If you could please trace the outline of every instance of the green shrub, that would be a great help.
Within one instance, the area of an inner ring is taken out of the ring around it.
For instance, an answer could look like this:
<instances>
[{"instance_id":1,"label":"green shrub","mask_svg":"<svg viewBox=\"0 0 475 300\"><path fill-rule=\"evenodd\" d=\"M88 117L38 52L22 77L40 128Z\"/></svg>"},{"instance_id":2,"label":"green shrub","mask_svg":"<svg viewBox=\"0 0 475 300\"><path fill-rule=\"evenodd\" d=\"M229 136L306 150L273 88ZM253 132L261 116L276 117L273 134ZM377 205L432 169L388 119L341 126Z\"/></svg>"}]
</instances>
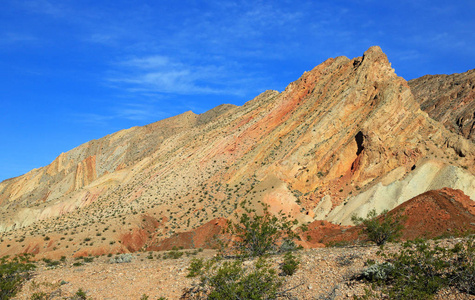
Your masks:
<instances>
[{"instance_id":1,"label":"green shrub","mask_svg":"<svg viewBox=\"0 0 475 300\"><path fill-rule=\"evenodd\" d=\"M392 299L428 299L443 287L447 286L447 271L450 266L448 259L446 249L436 246L432 247L425 241L420 239L412 242L405 242L400 252L387 255L394 267L390 274L391 284L384 289Z\"/></svg>"},{"instance_id":2,"label":"green shrub","mask_svg":"<svg viewBox=\"0 0 475 300\"><path fill-rule=\"evenodd\" d=\"M189 273L188 273L187 277L195 277L202 274L202 272L204 265L204 261L202 258L198 259L195 258L191 260L190 265L188 268Z\"/></svg>"},{"instance_id":3,"label":"green shrub","mask_svg":"<svg viewBox=\"0 0 475 300\"><path fill-rule=\"evenodd\" d=\"M271 268L263 258L260 258L253 264L244 265L242 260L226 261L216 259L212 259L205 262L196 275L200 274L200 284L189 289L186 293L187 299L257 299L274 299L282 293L278 291L282 285L282 281L275 270Z\"/></svg>"},{"instance_id":4,"label":"green shrub","mask_svg":"<svg viewBox=\"0 0 475 300\"><path fill-rule=\"evenodd\" d=\"M454 286L459 290L468 294L475 295L475 240L473 236L465 241L465 243L458 243L450 250L454 257L452 259L451 264L453 268L450 278Z\"/></svg>"},{"instance_id":5,"label":"green shrub","mask_svg":"<svg viewBox=\"0 0 475 300\"><path fill-rule=\"evenodd\" d=\"M174 249L175 250L171 250L163 255L163 259L177 259L183 256L184 254L185 253L178 250Z\"/></svg>"},{"instance_id":6,"label":"green shrub","mask_svg":"<svg viewBox=\"0 0 475 300\"><path fill-rule=\"evenodd\" d=\"M298 223L296 220L292 221L288 220L286 216L282 215L279 217L272 215L268 212L267 206L263 207L263 215L257 215L254 210L246 209L246 213L242 214L238 223L228 223L228 231L237 238L234 246L238 254L245 257L252 257L261 256L270 253L274 253L278 252L278 244L284 245L284 249L289 246L295 246L292 240L299 237L291 228Z\"/></svg>"},{"instance_id":7,"label":"green shrub","mask_svg":"<svg viewBox=\"0 0 475 300\"><path fill-rule=\"evenodd\" d=\"M126 253L124 254L117 255L115 256L116 257L110 258L109 263L127 263L131 262L133 257L132 256L130 253Z\"/></svg>"},{"instance_id":8,"label":"green shrub","mask_svg":"<svg viewBox=\"0 0 475 300\"><path fill-rule=\"evenodd\" d=\"M95 257L83 257L83 261L86 263L88 263L93 262L94 258Z\"/></svg>"},{"instance_id":9,"label":"green shrub","mask_svg":"<svg viewBox=\"0 0 475 300\"><path fill-rule=\"evenodd\" d=\"M379 246L383 245L387 242L391 242L395 240L400 237L402 229L404 228L401 222L404 218L400 216L396 218L389 214L387 210L385 210L381 213L381 217L378 217L375 208L368 213L366 218L358 217L354 214L351 219L355 225L363 224L363 232L367 235L369 240L375 242Z\"/></svg>"},{"instance_id":10,"label":"green shrub","mask_svg":"<svg viewBox=\"0 0 475 300\"><path fill-rule=\"evenodd\" d=\"M72 298L75 300L85 300L87 299L87 295L85 291L83 291L80 287L77 292L76 292L74 297Z\"/></svg>"},{"instance_id":11,"label":"green shrub","mask_svg":"<svg viewBox=\"0 0 475 300\"><path fill-rule=\"evenodd\" d=\"M380 252L381 257L386 259L385 263L371 265L362 272L361 277L381 287L381 293L392 299L430 299L440 290L447 287L453 287L464 293L475 295L475 241L472 237L447 248L441 247L437 242L432 245L426 241L420 239L404 243L401 250L396 253L388 253Z\"/></svg>"},{"instance_id":12,"label":"green shrub","mask_svg":"<svg viewBox=\"0 0 475 300\"><path fill-rule=\"evenodd\" d=\"M34 292L30 298L30 300L45 300L49 299L49 295L44 292L35 292L35 294Z\"/></svg>"},{"instance_id":13,"label":"green shrub","mask_svg":"<svg viewBox=\"0 0 475 300\"><path fill-rule=\"evenodd\" d=\"M394 265L388 262L384 262L380 264L373 264L366 268L362 271L362 277L367 280L372 282L377 281L387 280L394 269Z\"/></svg>"},{"instance_id":14,"label":"green shrub","mask_svg":"<svg viewBox=\"0 0 475 300\"><path fill-rule=\"evenodd\" d=\"M7 256L0 258L0 299L9 299L15 296L21 287L25 280L31 279L31 271L36 267L30 261L30 255L26 254L15 256L15 257L11 259Z\"/></svg>"},{"instance_id":15,"label":"green shrub","mask_svg":"<svg viewBox=\"0 0 475 300\"><path fill-rule=\"evenodd\" d=\"M294 274L298 268L300 261L291 253L293 252L287 252L284 256L284 261L281 266L281 271L282 269L283 274L289 276Z\"/></svg>"},{"instance_id":16,"label":"green shrub","mask_svg":"<svg viewBox=\"0 0 475 300\"><path fill-rule=\"evenodd\" d=\"M336 263L340 266L347 266L352 265L355 259L361 258L361 256L356 254L343 254L345 255L340 255L336 257Z\"/></svg>"}]
</instances>

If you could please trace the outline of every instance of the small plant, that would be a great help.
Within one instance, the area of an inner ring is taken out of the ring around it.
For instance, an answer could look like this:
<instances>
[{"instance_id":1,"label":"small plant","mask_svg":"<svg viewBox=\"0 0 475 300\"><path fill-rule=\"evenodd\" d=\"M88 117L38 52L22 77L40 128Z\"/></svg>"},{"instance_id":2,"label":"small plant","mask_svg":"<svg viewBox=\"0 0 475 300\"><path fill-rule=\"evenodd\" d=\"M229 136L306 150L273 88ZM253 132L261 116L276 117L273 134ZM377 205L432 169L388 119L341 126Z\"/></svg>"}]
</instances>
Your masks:
<instances>
[{"instance_id":1,"label":"small plant","mask_svg":"<svg viewBox=\"0 0 475 300\"><path fill-rule=\"evenodd\" d=\"M384 262L380 264L373 264L363 270L361 276L365 279L372 282L375 281L387 280L391 273L394 269L394 265L388 262Z\"/></svg>"},{"instance_id":2,"label":"small plant","mask_svg":"<svg viewBox=\"0 0 475 300\"><path fill-rule=\"evenodd\" d=\"M88 263L93 262L94 258L95 257L83 257L83 261L86 263Z\"/></svg>"},{"instance_id":3,"label":"small plant","mask_svg":"<svg viewBox=\"0 0 475 300\"><path fill-rule=\"evenodd\" d=\"M34 292L30 298L30 300L45 300L49 299L49 295L44 292L35 292L35 294Z\"/></svg>"},{"instance_id":4,"label":"small plant","mask_svg":"<svg viewBox=\"0 0 475 300\"><path fill-rule=\"evenodd\" d=\"M337 257L336 256L336 261L339 266L348 266L352 264L355 259L360 258L360 256L355 254L350 254L346 255L341 255Z\"/></svg>"},{"instance_id":5,"label":"small plant","mask_svg":"<svg viewBox=\"0 0 475 300\"><path fill-rule=\"evenodd\" d=\"M87 299L87 295L85 291L83 291L80 287L77 292L76 292L74 297L72 298L75 300L85 300Z\"/></svg>"},{"instance_id":6,"label":"small plant","mask_svg":"<svg viewBox=\"0 0 475 300\"><path fill-rule=\"evenodd\" d=\"M300 263L300 262L289 250L284 256L284 261L281 266L281 269L284 275L289 276L294 274L297 270Z\"/></svg>"},{"instance_id":7,"label":"small plant","mask_svg":"<svg viewBox=\"0 0 475 300\"><path fill-rule=\"evenodd\" d=\"M204 265L204 260L200 258L201 259L197 259L195 258L191 260L190 265L188 268L189 273L188 273L187 277L195 277L202 274L202 272Z\"/></svg>"},{"instance_id":8,"label":"small plant","mask_svg":"<svg viewBox=\"0 0 475 300\"><path fill-rule=\"evenodd\" d=\"M109 263L128 263L132 261L132 255L129 253L125 253L127 254L123 254L117 255L109 260Z\"/></svg>"},{"instance_id":9,"label":"small plant","mask_svg":"<svg viewBox=\"0 0 475 300\"><path fill-rule=\"evenodd\" d=\"M396 218L390 214L389 215L387 209L382 212L380 217L378 217L375 208L368 213L366 218L358 217L354 214L351 219L355 225L363 224L363 232L367 235L369 240L375 242L379 246L383 245L387 242L391 242L395 240L400 237L402 229L404 228L401 223L402 217Z\"/></svg>"},{"instance_id":10,"label":"small plant","mask_svg":"<svg viewBox=\"0 0 475 300\"><path fill-rule=\"evenodd\" d=\"M167 253L163 255L163 259L177 259L183 256L185 252L179 251L177 247L173 247L173 249L168 252Z\"/></svg>"},{"instance_id":11,"label":"small plant","mask_svg":"<svg viewBox=\"0 0 475 300\"><path fill-rule=\"evenodd\" d=\"M48 267L49 267L53 268L58 266L62 263L59 261L50 260L46 265Z\"/></svg>"}]
</instances>

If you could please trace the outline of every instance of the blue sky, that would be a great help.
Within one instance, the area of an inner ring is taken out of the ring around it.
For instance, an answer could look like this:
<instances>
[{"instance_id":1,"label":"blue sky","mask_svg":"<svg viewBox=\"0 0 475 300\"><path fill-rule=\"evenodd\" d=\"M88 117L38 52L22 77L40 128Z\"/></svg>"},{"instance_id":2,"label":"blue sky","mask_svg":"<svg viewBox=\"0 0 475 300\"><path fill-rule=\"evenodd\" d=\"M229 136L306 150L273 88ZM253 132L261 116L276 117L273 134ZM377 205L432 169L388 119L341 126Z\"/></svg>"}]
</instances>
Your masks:
<instances>
[{"instance_id":1,"label":"blue sky","mask_svg":"<svg viewBox=\"0 0 475 300\"><path fill-rule=\"evenodd\" d=\"M217 1L165 0L157 1L3 0L0 12L0 95L2 114L0 121L0 181L48 164L58 155L92 139L96 139L125 128L143 125L190 110L201 113L223 103L241 105L267 89L282 90L303 73L330 57L343 55L351 58L360 55L372 45L379 45L388 56L397 74L409 80L426 74L457 73L475 68L475 0L439 1L407 1L305 1Z\"/></svg>"}]
</instances>

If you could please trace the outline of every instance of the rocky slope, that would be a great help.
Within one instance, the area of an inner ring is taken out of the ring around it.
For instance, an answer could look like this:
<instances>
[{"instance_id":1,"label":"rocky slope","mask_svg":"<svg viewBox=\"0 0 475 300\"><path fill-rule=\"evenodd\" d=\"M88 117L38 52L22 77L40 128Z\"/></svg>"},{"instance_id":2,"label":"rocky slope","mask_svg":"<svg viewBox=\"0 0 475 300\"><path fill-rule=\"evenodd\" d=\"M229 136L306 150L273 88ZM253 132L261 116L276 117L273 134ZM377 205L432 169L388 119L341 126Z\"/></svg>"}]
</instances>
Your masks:
<instances>
[{"instance_id":1,"label":"rocky slope","mask_svg":"<svg viewBox=\"0 0 475 300\"><path fill-rule=\"evenodd\" d=\"M406 240L411 240L422 237L427 238L433 238L444 237L468 234L475 232L475 202L461 191L448 188L444 188L439 190L431 190L417 196L399 205L388 213L395 219L400 220L403 227L401 239ZM361 226L342 226L324 221L313 221L309 226L309 231L303 236L304 240L301 244L306 247L321 247L329 244L341 242L348 242L352 244L366 239L365 235L360 235L361 231Z\"/></svg>"},{"instance_id":2,"label":"rocky slope","mask_svg":"<svg viewBox=\"0 0 475 300\"><path fill-rule=\"evenodd\" d=\"M448 75L428 75L408 81L409 85L416 99L421 104L421 109L427 112L430 117L444 124L450 130L460 134L473 142L475 141L475 68L464 73Z\"/></svg>"},{"instance_id":3,"label":"rocky slope","mask_svg":"<svg viewBox=\"0 0 475 300\"><path fill-rule=\"evenodd\" d=\"M406 81L395 74L386 56L379 47L371 47L360 57L352 59L341 57L328 59L288 86L283 92L267 91L240 107L224 105L200 115L189 112L142 127L127 129L87 143L61 155L50 165L0 183L0 228L3 232L0 255L25 251L52 255L101 253L134 251L158 245L177 233L191 231L212 220L222 217L227 218L237 211L241 202L269 204L273 214L282 211L303 223L323 219L345 224L353 212L363 216L371 208L390 209L430 189L447 187L458 188L471 198L475 198L475 147L473 143L448 130L421 111Z\"/></svg>"}]
</instances>

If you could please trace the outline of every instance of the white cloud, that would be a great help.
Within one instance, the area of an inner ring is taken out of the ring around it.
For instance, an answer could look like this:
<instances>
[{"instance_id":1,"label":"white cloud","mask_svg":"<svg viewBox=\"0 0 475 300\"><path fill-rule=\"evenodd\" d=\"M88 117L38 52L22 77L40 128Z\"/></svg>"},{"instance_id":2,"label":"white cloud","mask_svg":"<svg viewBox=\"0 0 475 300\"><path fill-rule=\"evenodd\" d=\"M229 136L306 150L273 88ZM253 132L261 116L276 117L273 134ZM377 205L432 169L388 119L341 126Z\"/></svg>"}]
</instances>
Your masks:
<instances>
[{"instance_id":1,"label":"white cloud","mask_svg":"<svg viewBox=\"0 0 475 300\"><path fill-rule=\"evenodd\" d=\"M154 121L168 116L167 114L159 110L151 103L127 102L129 103L119 103L115 106L108 109L108 111L101 113L88 113L75 115L75 119L79 122L94 125L100 125L102 126L108 124L110 121L119 119L133 121L145 122Z\"/></svg>"},{"instance_id":2,"label":"white cloud","mask_svg":"<svg viewBox=\"0 0 475 300\"><path fill-rule=\"evenodd\" d=\"M233 85L235 82L231 75L232 71L220 66L210 65L203 66L199 65L186 64L176 61L169 57L160 55L153 55L149 56L136 57L114 64L114 75L109 77L108 81L114 84L116 88L123 89L133 93L159 93L183 95L210 94L224 94L241 95L243 90Z\"/></svg>"},{"instance_id":3,"label":"white cloud","mask_svg":"<svg viewBox=\"0 0 475 300\"><path fill-rule=\"evenodd\" d=\"M10 32L6 32L5 34L4 32L0 38L0 45L7 45L28 44L35 43L39 42L39 39L31 35L27 34Z\"/></svg>"}]
</instances>

